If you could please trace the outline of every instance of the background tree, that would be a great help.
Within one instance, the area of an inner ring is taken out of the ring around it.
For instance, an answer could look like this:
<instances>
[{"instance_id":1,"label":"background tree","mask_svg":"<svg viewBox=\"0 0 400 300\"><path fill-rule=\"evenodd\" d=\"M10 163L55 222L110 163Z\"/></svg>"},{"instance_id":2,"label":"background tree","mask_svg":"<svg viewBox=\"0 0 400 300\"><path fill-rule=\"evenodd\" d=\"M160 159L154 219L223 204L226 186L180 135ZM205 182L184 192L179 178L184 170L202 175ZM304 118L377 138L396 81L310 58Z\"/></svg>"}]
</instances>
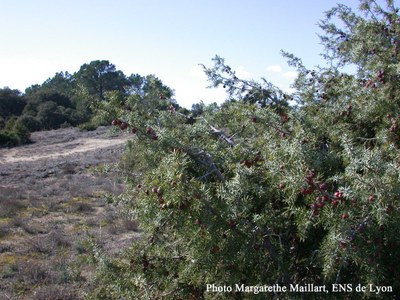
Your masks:
<instances>
[{"instance_id":1,"label":"background tree","mask_svg":"<svg viewBox=\"0 0 400 300\"><path fill-rule=\"evenodd\" d=\"M25 100L22 94L19 90L11 89L7 87L0 89L0 115L3 119L7 119L9 117L13 115L16 116L20 115L26 104Z\"/></svg>"},{"instance_id":2,"label":"background tree","mask_svg":"<svg viewBox=\"0 0 400 300\"><path fill-rule=\"evenodd\" d=\"M17 145L21 143L25 143L29 141L29 133L27 129L23 124L16 122L17 118L22 112L26 104L25 98L19 90L11 89L7 87L0 89L0 146L13 146Z\"/></svg>"},{"instance_id":3,"label":"background tree","mask_svg":"<svg viewBox=\"0 0 400 300\"><path fill-rule=\"evenodd\" d=\"M119 114L119 110L125 111L124 115L120 115L118 120L123 120L125 123L129 119L135 118L140 119L148 119L155 116L154 114L159 111L176 111L181 109L173 97L173 90L169 87L163 84L161 80L154 75L142 76L138 74L133 74L128 77L128 83L126 87L126 92L113 91L106 93L105 97L105 101L92 101L92 107L101 112L99 116L100 119L109 123Z\"/></svg>"},{"instance_id":4,"label":"background tree","mask_svg":"<svg viewBox=\"0 0 400 300\"><path fill-rule=\"evenodd\" d=\"M16 116L12 116L6 121L4 128L0 129L0 146L5 147L3 146L9 147L16 146L22 144L28 143L30 141L29 136L30 138L30 133L26 126L20 122Z\"/></svg>"},{"instance_id":5,"label":"background tree","mask_svg":"<svg viewBox=\"0 0 400 300\"><path fill-rule=\"evenodd\" d=\"M161 80L154 75L142 76L138 74L132 74L127 77L111 63L105 60L97 60L82 65L78 71L72 75L67 72L59 72L41 84L36 84L26 89L25 95L18 91L6 88L0 90L0 129L6 127L8 118L15 116L20 117L18 122L30 131L56 129L62 126L78 126L83 130L94 130L100 125L108 125L112 119L111 113L107 116L94 116L91 107L102 106L106 99L119 106L132 109L137 101L144 103L149 108L166 110L171 109L175 110L179 108L173 98L173 90L163 84ZM6 142L8 146L19 144ZM26 141L22 137L19 141ZM13 128L8 125L8 129Z\"/></svg>"},{"instance_id":6,"label":"background tree","mask_svg":"<svg viewBox=\"0 0 400 300\"><path fill-rule=\"evenodd\" d=\"M122 71L116 70L116 67L107 60L97 60L81 66L79 71L74 74L74 78L76 79L77 83L83 85L88 91L89 95L95 96L96 100L104 100L105 92L114 90L123 92L127 83L126 78Z\"/></svg>"},{"instance_id":7,"label":"background tree","mask_svg":"<svg viewBox=\"0 0 400 300\"><path fill-rule=\"evenodd\" d=\"M41 89L45 89L54 92L56 92L67 97L73 98L72 97L74 93L74 89L76 88L75 80L73 76L67 72L57 72L53 77L48 79L41 85Z\"/></svg>"}]
</instances>

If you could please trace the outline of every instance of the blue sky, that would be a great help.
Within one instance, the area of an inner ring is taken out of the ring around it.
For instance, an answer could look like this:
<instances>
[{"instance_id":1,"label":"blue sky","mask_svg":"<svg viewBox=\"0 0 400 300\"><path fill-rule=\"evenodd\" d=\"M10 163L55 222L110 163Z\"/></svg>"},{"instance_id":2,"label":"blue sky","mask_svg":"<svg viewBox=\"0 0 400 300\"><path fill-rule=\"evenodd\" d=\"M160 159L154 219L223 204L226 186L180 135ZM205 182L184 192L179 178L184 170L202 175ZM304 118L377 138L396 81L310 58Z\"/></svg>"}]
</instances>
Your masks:
<instances>
[{"instance_id":1,"label":"blue sky","mask_svg":"<svg viewBox=\"0 0 400 300\"><path fill-rule=\"evenodd\" d=\"M202 100L207 103L222 102L225 98L223 91L206 89L207 82L198 64L212 65L211 59L217 54L225 58L227 63L242 77L257 79L263 77L284 89L288 88L295 75L294 70L289 68L280 54L281 49L292 53L301 58L307 66L312 67L322 62L319 54L323 49L319 43L317 22L323 18L324 12L339 2L354 8L358 7L358 1L354 0L302 0L245 0L205 0L201 1L177 0L42 0L29 1L20 0L0 0L1 15L0 22L0 87L8 86L23 91L32 84L39 84L60 71L76 72L82 64L95 60L108 60L127 75L138 73L142 75L154 74L174 90L178 103L187 107Z\"/></svg>"}]
</instances>

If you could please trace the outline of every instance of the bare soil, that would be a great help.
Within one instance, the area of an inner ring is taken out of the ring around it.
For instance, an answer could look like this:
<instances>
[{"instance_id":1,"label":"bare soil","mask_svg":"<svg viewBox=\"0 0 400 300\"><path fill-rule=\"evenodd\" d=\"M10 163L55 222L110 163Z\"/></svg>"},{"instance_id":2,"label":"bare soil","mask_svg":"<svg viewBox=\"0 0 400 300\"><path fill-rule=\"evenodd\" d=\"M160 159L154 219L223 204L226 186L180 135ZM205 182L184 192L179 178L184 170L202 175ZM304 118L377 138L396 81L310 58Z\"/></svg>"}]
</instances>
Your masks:
<instances>
[{"instance_id":1,"label":"bare soil","mask_svg":"<svg viewBox=\"0 0 400 300\"><path fill-rule=\"evenodd\" d=\"M111 128L101 127L94 131L82 132L75 128L69 128L32 133L32 143L20 147L0 149L0 299L82 299L89 285L94 268L90 262L89 241L94 240L109 252L117 252L127 247L139 234L136 223L128 219L115 207L106 203L109 195L122 193L125 181L115 172L118 161L130 136L122 133L112 133Z\"/></svg>"}]
</instances>

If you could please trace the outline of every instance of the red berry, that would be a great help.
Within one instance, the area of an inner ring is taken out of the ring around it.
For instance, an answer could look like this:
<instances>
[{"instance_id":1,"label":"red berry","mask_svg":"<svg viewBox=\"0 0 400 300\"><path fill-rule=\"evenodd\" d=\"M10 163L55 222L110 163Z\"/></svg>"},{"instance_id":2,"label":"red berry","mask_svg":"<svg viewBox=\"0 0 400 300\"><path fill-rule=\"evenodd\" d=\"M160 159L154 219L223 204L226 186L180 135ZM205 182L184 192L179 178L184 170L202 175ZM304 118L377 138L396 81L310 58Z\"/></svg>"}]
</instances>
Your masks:
<instances>
[{"instance_id":1,"label":"red berry","mask_svg":"<svg viewBox=\"0 0 400 300\"><path fill-rule=\"evenodd\" d=\"M314 191L310 188L306 188L302 187L300 190L300 193L304 195L308 195L312 193Z\"/></svg>"},{"instance_id":2,"label":"red berry","mask_svg":"<svg viewBox=\"0 0 400 300\"><path fill-rule=\"evenodd\" d=\"M336 191L334 194L335 197L339 199L342 199L343 197L343 193L339 191Z\"/></svg>"},{"instance_id":3,"label":"red berry","mask_svg":"<svg viewBox=\"0 0 400 300\"><path fill-rule=\"evenodd\" d=\"M237 225L237 222L234 220L230 220L229 222L229 226L231 229L235 229Z\"/></svg>"},{"instance_id":4,"label":"red berry","mask_svg":"<svg viewBox=\"0 0 400 300\"><path fill-rule=\"evenodd\" d=\"M149 135L150 134L154 133L154 131L151 127L147 127L146 131Z\"/></svg>"},{"instance_id":5,"label":"red berry","mask_svg":"<svg viewBox=\"0 0 400 300\"><path fill-rule=\"evenodd\" d=\"M128 124L126 122L122 122L119 126L121 130L126 130L124 129L128 128Z\"/></svg>"},{"instance_id":6,"label":"red berry","mask_svg":"<svg viewBox=\"0 0 400 300\"><path fill-rule=\"evenodd\" d=\"M258 152L257 155L256 154L253 160L256 162L259 162L263 160L261 156L261 152Z\"/></svg>"},{"instance_id":7,"label":"red berry","mask_svg":"<svg viewBox=\"0 0 400 300\"><path fill-rule=\"evenodd\" d=\"M247 159L241 162L247 167L251 167L253 164L254 163L250 160Z\"/></svg>"},{"instance_id":8,"label":"red berry","mask_svg":"<svg viewBox=\"0 0 400 300\"><path fill-rule=\"evenodd\" d=\"M220 247L218 245L214 245L211 251L211 252L216 253L220 251Z\"/></svg>"},{"instance_id":9,"label":"red berry","mask_svg":"<svg viewBox=\"0 0 400 300\"><path fill-rule=\"evenodd\" d=\"M185 210L189 206L187 202L182 202L184 203L179 204L178 208L181 210Z\"/></svg>"},{"instance_id":10,"label":"red berry","mask_svg":"<svg viewBox=\"0 0 400 300\"><path fill-rule=\"evenodd\" d=\"M321 183L319 186L320 189L323 190L327 190L328 186L326 183Z\"/></svg>"},{"instance_id":11,"label":"red berry","mask_svg":"<svg viewBox=\"0 0 400 300\"><path fill-rule=\"evenodd\" d=\"M312 170L308 170L310 171L308 172L307 177L314 178L316 177L316 172L313 168Z\"/></svg>"},{"instance_id":12,"label":"red berry","mask_svg":"<svg viewBox=\"0 0 400 300\"><path fill-rule=\"evenodd\" d=\"M312 205L311 203L312 215L315 216L319 214L319 209L323 207L320 206L320 203L313 203Z\"/></svg>"},{"instance_id":13,"label":"red berry","mask_svg":"<svg viewBox=\"0 0 400 300\"><path fill-rule=\"evenodd\" d=\"M132 134L136 134L138 130L136 127L133 127L131 130L131 132Z\"/></svg>"},{"instance_id":14,"label":"red berry","mask_svg":"<svg viewBox=\"0 0 400 300\"><path fill-rule=\"evenodd\" d=\"M314 178L312 177L307 176L305 179L305 180L309 185L313 185L314 181Z\"/></svg>"},{"instance_id":15,"label":"red berry","mask_svg":"<svg viewBox=\"0 0 400 300\"><path fill-rule=\"evenodd\" d=\"M288 120L288 116L284 111L281 115L281 121L282 123L286 123Z\"/></svg>"},{"instance_id":16,"label":"red berry","mask_svg":"<svg viewBox=\"0 0 400 300\"><path fill-rule=\"evenodd\" d=\"M256 123L257 121L257 117L253 116L251 119L253 123Z\"/></svg>"},{"instance_id":17,"label":"red berry","mask_svg":"<svg viewBox=\"0 0 400 300\"><path fill-rule=\"evenodd\" d=\"M368 198L368 199L370 202L374 202L375 198L375 196L374 195L370 195Z\"/></svg>"},{"instance_id":18,"label":"red berry","mask_svg":"<svg viewBox=\"0 0 400 300\"><path fill-rule=\"evenodd\" d=\"M343 213L342 216L343 221L344 220L348 218L348 214L347 213Z\"/></svg>"},{"instance_id":19,"label":"red berry","mask_svg":"<svg viewBox=\"0 0 400 300\"><path fill-rule=\"evenodd\" d=\"M149 268L149 263L147 259L143 259L143 269L146 270Z\"/></svg>"}]
</instances>

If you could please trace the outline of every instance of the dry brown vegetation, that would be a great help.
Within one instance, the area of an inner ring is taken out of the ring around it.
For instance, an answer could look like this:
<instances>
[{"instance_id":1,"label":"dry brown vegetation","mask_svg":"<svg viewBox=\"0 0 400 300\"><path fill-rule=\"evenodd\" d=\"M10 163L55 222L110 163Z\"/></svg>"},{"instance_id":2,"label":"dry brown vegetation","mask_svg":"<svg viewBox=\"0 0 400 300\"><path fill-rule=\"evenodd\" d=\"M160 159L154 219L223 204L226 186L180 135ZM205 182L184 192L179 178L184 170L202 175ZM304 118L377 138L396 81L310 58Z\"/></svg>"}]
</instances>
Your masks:
<instances>
[{"instance_id":1,"label":"dry brown vegetation","mask_svg":"<svg viewBox=\"0 0 400 300\"><path fill-rule=\"evenodd\" d=\"M108 128L103 127L91 132L80 132L76 129L69 128L36 133L32 134L33 144L10 149L0 149L0 299L82 299L89 286L94 267L91 263L88 251L89 239L95 240L107 251L113 252L120 251L139 235L136 223L125 218L118 208L106 203L107 195L120 193L124 188L123 180L113 169L123 151L125 142L130 137L125 135L113 135ZM107 173L99 172L105 168L109 169Z\"/></svg>"}]
</instances>

